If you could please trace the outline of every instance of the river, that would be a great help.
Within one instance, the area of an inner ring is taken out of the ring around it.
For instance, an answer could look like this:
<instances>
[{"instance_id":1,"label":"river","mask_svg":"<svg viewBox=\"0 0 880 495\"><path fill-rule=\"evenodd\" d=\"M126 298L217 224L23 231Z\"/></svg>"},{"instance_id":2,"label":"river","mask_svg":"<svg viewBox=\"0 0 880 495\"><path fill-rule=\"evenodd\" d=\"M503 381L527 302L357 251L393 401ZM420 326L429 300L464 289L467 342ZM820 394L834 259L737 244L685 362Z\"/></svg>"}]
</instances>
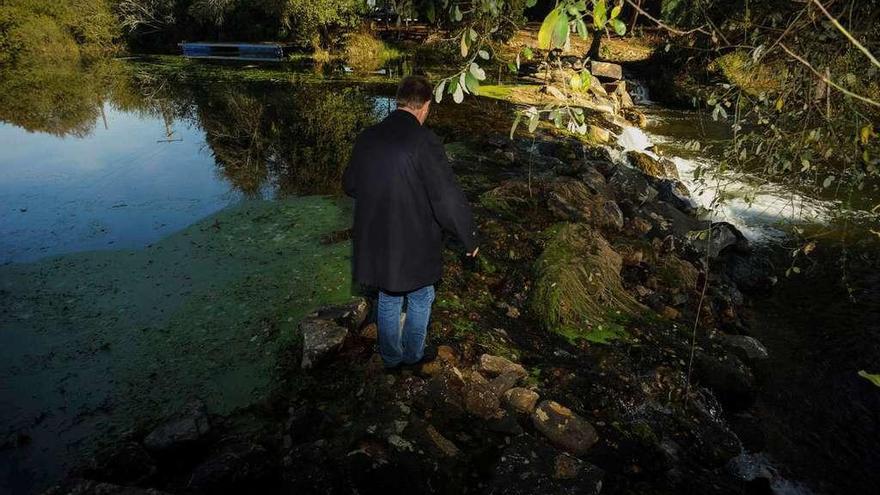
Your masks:
<instances>
[{"instance_id":1,"label":"river","mask_svg":"<svg viewBox=\"0 0 880 495\"><path fill-rule=\"evenodd\" d=\"M66 68L4 76L0 109L0 205L0 443L0 492L32 493L45 487L102 440L113 440L174 409L196 393L207 398L211 413L223 414L263 400L272 388L276 356L307 309L349 297L348 243L325 244L320 239L349 225L351 203L339 198L339 177L354 135L391 110L394 81L381 74L360 77L295 65L254 66L189 62L173 56L112 61L90 68ZM738 420L760 424L760 439L745 443L751 453L769 456L767 463L801 492L853 492L879 482L878 389L855 373L863 368L876 373L880 364L880 304L877 239L867 230L876 218L838 215L838 204L780 188L753 176L723 175L727 199L714 215L734 224L777 259L777 269L789 262L795 230L830 233L800 274L783 277L773 293L754 298L750 313L752 333L766 344L771 353L757 404ZM713 165L711 153L696 152L687 143L718 144L726 135L726 126L702 120L699 114L643 103L650 124L644 131L629 129L618 139L624 148L644 148L654 143L676 162L700 205L710 206L721 190L693 181L694 167ZM446 124L465 123L468 116L447 102L437 110ZM482 115L504 130L508 113Z\"/></svg>"}]
</instances>

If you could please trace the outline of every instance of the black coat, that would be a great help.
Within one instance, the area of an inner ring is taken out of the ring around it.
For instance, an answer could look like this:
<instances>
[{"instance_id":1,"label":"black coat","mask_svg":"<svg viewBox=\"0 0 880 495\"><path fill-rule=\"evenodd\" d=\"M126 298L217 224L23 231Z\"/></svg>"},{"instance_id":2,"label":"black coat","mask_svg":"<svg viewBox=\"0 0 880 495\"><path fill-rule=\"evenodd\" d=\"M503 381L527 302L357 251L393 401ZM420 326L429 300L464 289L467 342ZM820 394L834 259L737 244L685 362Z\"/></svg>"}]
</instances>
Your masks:
<instances>
[{"instance_id":1,"label":"black coat","mask_svg":"<svg viewBox=\"0 0 880 495\"><path fill-rule=\"evenodd\" d=\"M363 131L356 140L351 159L343 178L345 192L355 199L353 235L353 273L355 281L363 285L393 292L408 292L439 281L442 269L442 229L460 239L468 253L476 247L474 222L467 200L456 182L440 139L430 130L420 125L414 114L398 109L381 122Z\"/></svg>"}]
</instances>

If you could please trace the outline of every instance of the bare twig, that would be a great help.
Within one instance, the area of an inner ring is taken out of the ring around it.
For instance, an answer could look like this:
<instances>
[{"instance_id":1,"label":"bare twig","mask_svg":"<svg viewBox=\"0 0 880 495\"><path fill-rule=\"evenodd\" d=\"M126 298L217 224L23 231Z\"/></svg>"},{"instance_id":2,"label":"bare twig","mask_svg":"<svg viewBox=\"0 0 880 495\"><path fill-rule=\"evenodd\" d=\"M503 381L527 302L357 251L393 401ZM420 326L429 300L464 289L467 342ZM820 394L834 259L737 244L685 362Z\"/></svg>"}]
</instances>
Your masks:
<instances>
[{"instance_id":1,"label":"bare twig","mask_svg":"<svg viewBox=\"0 0 880 495\"><path fill-rule=\"evenodd\" d=\"M680 35L686 35L698 32L712 37L712 33L704 30L702 26L687 31L683 31L672 27L666 24L649 14L631 0L625 0L627 4L634 8L637 12L646 17L660 27L672 33Z\"/></svg>"},{"instance_id":2,"label":"bare twig","mask_svg":"<svg viewBox=\"0 0 880 495\"><path fill-rule=\"evenodd\" d=\"M831 22L848 40L868 57L874 65L880 68L880 61L865 47L854 38L849 31L842 26L826 9L818 0L811 0L825 15Z\"/></svg>"},{"instance_id":3,"label":"bare twig","mask_svg":"<svg viewBox=\"0 0 880 495\"><path fill-rule=\"evenodd\" d=\"M880 107L880 103L872 99L855 93L844 88L836 83L828 77L818 71L806 60L789 49L785 44L780 42L779 45L787 54L801 63L811 70L814 74L830 86L845 94L868 104L878 107Z\"/></svg>"}]
</instances>

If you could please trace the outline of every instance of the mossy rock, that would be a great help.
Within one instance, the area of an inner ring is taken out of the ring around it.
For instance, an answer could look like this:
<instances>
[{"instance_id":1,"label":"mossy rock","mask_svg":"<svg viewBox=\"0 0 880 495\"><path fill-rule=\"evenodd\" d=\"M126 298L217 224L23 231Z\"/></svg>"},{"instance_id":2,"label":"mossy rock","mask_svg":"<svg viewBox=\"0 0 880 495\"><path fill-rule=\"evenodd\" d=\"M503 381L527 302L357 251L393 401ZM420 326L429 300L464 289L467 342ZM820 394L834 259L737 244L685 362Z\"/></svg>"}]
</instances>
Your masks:
<instances>
[{"instance_id":1,"label":"mossy rock","mask_svg":"<svg viewBox=\"0 0 880 495\"><path fill-rule=\"evenodd\" d=\"M509 217L517 217L519 212L536 204L537 191L530 191L529 185L525 181L519 180L509 180L503 182L498 186L482 194L479 200L480 204L488 209L495 211Z\"/></svg>"},{"instance_id":2,"label":"mossy rock","mask_svg":"<svg viewBox=\"0 0 880 495\"><path fill-rule=\"evenodd\" d=\"M535 283L530 302L531 309L546 329L570 335L572 329L582 329L586 332L604 326L609 326L619 320L634 316L648 310L640 304L623 288L620 275L622 260L603 237L585 224L564 223L553 227L544 251L535 264Z\"/></svg>"},{"instance_id":3,"label":"mossy rock","mask_svg":"<svg viewBox=\"0 0 880 495\"><path fill-rule=\"evenodd\" d=\"M720 56L710 64L709 69L720 72L726 80L739 87L751 96L775 93L781 90L788 73L787 69L784 64L763 61L759 63L755 63L746 51L740 50Z\"/></svg>"}]
</instances>

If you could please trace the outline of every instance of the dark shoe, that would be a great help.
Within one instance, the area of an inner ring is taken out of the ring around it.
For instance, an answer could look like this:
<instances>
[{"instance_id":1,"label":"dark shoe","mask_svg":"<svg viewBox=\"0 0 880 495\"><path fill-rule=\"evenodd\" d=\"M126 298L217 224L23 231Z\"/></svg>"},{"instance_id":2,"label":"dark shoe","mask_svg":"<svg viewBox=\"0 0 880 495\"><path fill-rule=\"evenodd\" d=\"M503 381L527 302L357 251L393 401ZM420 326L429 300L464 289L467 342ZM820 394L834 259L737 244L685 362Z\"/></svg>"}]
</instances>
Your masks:
<instances>
[{"instance_id":1,"label":"dark shoe","mask_svg":"<svg viewBox=\"0 0 880 495\"><path fill-rule=\"evenodd\" d=\"M437 357L438 352L436 346L430 345L424 349L422 358L418 361L413 363L404 363L405 367L413 369L418 369L422 365L434 361Z\"/></svg>"}]
</instances>

